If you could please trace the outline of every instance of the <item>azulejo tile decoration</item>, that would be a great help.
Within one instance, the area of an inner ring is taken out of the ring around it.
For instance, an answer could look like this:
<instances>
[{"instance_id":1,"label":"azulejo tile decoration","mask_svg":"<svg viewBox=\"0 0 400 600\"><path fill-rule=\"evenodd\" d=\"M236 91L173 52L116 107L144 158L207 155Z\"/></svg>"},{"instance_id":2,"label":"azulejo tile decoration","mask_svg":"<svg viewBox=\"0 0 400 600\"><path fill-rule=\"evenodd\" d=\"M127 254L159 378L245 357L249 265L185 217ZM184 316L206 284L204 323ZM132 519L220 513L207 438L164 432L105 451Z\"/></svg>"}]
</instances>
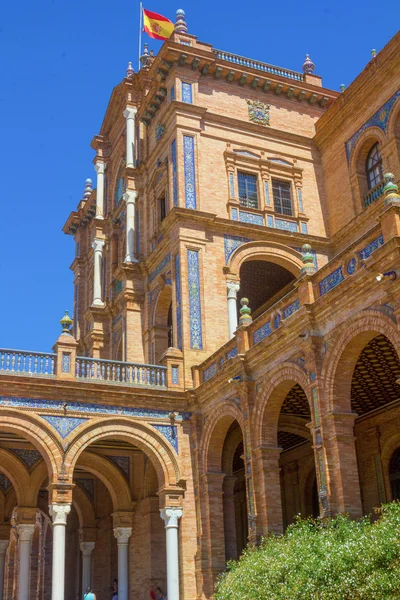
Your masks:
<instances>
[{"instance_id":1,"label":"azulejo tile decoration","mask_svg":"<svg viewBox=\"0 0 400 600\"><path fill-rule=\"evenodd\" d=\"M10 451L19 458L28 469L31 469L35 464L41 460L41 456L40 452L36 450L14 448Z\"/></svg>"},{"instance_id":2,"label":"azulejo tile decoration","mask_svg":"<svg viewBox=\"0 0 400 600\"><path fill-rule=\"evenodd\" d=\"M175 88L173 85L170 90L170 97L171 101L175 100Z\"/></svg>"},{"instance_id":3,"label":"azulejo tile decoration","mask_svg":"<svg viewBox=\"0 0 400 600\"><path fill-rule=\"evenodd\" d=\"M190 322L190 348L201 350L202 348L202 333L201 310L200 285L199 260L199 251L195 250L187 250L188 272L189 300Z\"/></svg>"},{"instance_id":4,"label":"azulejo tile decoration","mask_svg":"<svg viewBox=\"0 0 400 600\"><path fill-rule=\"evenodd\" d=\"M298 187L297 189L298 203L299 208L299 212L303 213L303 201L302 192L302 188Z\"/></svg>"},{"instance_id":5,"label":"azulejo tile decoration","mask_svg":"<svg viewBox=\"0 0 400 600\"><path fill-rule=\"evenodd\" d=\"M172 366L171 371L172 384L176 385L179 384L179 367L177 366Z\"/></svg>"},{"instance_id":6,"label":"azulejo tile decoration","mask_svg":"<svg viewBox=\"0 0 400 600\"><path fill-rule=\"evenodd\" d=\"M123 177L123 173L125 169L126 165L126 163L125 159L123 159L120 164L117 179L115 191L115 206L117 206L122 198L123 195L126 191L126 183Z\"/></svg>"},{"instance_id":7,"label":"azulejo tile decoration","mask_svg":"<svg viewBox=\"0 0 400 600\"><path fill-rule=\"evenodd\" d=\"M95 489L94 483L94 479L90 478L77 478L73 480L84 490L92 501L94 501Z\"/></svg>"},{"instance_id":8,"label":"azulejo tile decoration","mask_svg":"<svg viewBox=\"0 0 400 600\"><path fill-rule=\"evenodd\" d=\"M370 243L364 248L360 251L359 250L360 259L364 259L368 258L371 254L381 246L385 243L384 242L383 234L376 239Z\"/></svg>"},{"instance_id":9,"label":"azulejo tile decoration","mask_svg":"<svg viewBox=\"0 0 400 600\"><path fill-rule=\"evenodd\" d=\"M129 407L77 402L69 402L67 406L68 410L75 412L87 414L122 416L169 419L170 410L165 411L161 410ZM58 401L17 397L10 397L0 396L0 406L15 407L24 409L49 410L51 409L59 411L63 409L64 405L64 401ZM180 416L184 420L190 419L192 413L186 412L179 412Z\"/></svg>"},{"instance_id":10,"label":"azulejo tile decoration","mask_svg":"<svg viewBox=\"0 0 400 600\"><path fill-rule=\"evenodd\" d=\"M308 234L308 226L306 222L301 222L301 233L306 234Z\"/></svg>"},{"instance_id":11,"label":"azulejo tile decoration","mask_svg":"<svg viewBox=\"0 0 400 600\"><path fill-rule=\"evenodd\" d=\"M194 147L195 141L193 136L183 136L184 156L184 168L185 190L185 207L191 209L196 209L195 165Z\"/></svg>"},{"instance_id":12,"label":"azulejo tile decoration","mask_svg":"<svg viewBox=\"0 0 400 600\"><path fill-rule=\"evenodd\" d=\"M342 270L342 266L340 266L327 276L319 282L319 288L321 296L325 294L330 291L342 282L344 278Z\"/></svg>"},{"instance_id":13,"label":"azulejo tile decoration","mask_svg":"<svg viewBox=\"0 0 400 600\"><path fill-rule=\"evenodd\" d=\"M224 233L225 262L227 265L230 257L237 248L246 243L252 241L251 239L243 237L236 236L232 236Z\"/></svg>"},{"instance_id":14,"label":"azulejo tile decoration","mask_svg":"<svg viewBox=\"0 0 400 600\"><path fill-rule=\"evenodd\" d=\"M178 445L177 430L176 426L169 425L165 425L151 424L157 430L167 439L174 449L178 455Z\"/></svg>"},{"instance_id":15,"label":"azulejo tile decoration","mask_svg":"<svg viewBox=\"0 0 400 600\"><path fill-rule=\"evenodd\" d=\"M274 323L274 327L276 330L279 326L281 322L281 316L278 312L278 314L276 314L273 321Z\"/></svg>"},{"instance_id":16,"label":"azulejo tile decoration","mask_svg":"<svg viewBox=\"0 0 400 600\"><path fill-rule=\"evenodd\" d=\"M265 104L259 101L247 100L248 108L249 120L255 123L266 125L270 124L270 104Z\"/></svg>"},{"instance_id":17,"label":"azulejo tile decoration","mask_svg":"<svg viewBox=\"0 0 400 600\"><path fill-rule=\"evenodd\" d=\"M296 222L284 220L285 219L279 219L275 218L275 228L287 231L294 232L298 232L298 227Z\"/></svg>"},{"instance_id":18,"label":"azulejo tile decoration","mask_svg":"<svg viewBox=\"0 0 400 600\"><path fill-rule=\"evenodd\" d=\"M160 122L158 122L155 127L155 136L156 142L160 141L160 140L164 134L165 130L165 125ZM163 175L164 174L161 174L161 178Z\"/></svg>"},{"instance_id":19,"label":"azulejo tile decoration","mask_svg":"<svg viewBox=\"0 0 400 600\"><path fill-rule=\"evenodd\" d=\"M357 141L363 132L370 127L376 126L380 128L385 134L390 113L396 101L400 96L400 89L365 123L360 128L345 144L348 163L350 161L351 155Z\"/></svg>"},{"instance_id":20,"label":"azulejo tile decoration","mask_svg":"<svg viewBox=\"0 0 400 600\"><path fill-rule=\"evenodd\" d=\"M272 331L270 322L267 322L262 326L254 332L253 337L254 344L258 343L267 337L272 334Z\"/></svg>"},{"instance_id":21,"label":"azulejo tile decoration","mask_svg":"<svg viewBox=\"0 0 400 600\"><path fill-rule=\"evenodd\" d=\"M283 318L285 319L287 318L300 309L300 300L298 299L283 309Z\"/></svg>"},{"instance_id":22,"label":"azulejo tile decoration","mask_svg":"<svg viewBox=\"0 0 400 600\"><path fill-rule=\"evenodd\" d=\"M49 423L60 435L64 439L75 429L88 420L84 418L51 416L45 415L40 416Z\"/></svg>"},{"instance_id":23,"label":"azulejo tile decoration","mask_svg":"<svg viewBox=\"0 0 400 600\"><path fill-rule=\"evenodd\" d=\"M177 343L178 349L182 350L182 311L181 288L181 282L180 261L180 257L178 253L175 257L175 275L176 297L176 307L177 329Z\"/></svg>"},{"instance_id":24,"label":"azulejo tile decoration","mask_svg":"<svg viewBox=\"0 0 400 600\"><path fill-rule=\"evenodd\" d=\"M264 223L263 216L243 211L239 211L240 219L238 219L242 222L254 224L259 225L264 225Z\"/></svg>"},{"instance_id":25,"label":"azulejo tile decoration","mask_svg":"<svg viewBox=\"0 0 400 600\"><path fill-rule=\"evenodd\" d=\"M149 275L149 282L151 283L165 267L166 265L170 263L171 258L170 254L167 254L162 260Z\"/></svg>"},{"instance_id":26,"label":"azulejo tile decoration","mask_svg":"<svg viewBox=\"0 0 400 600\"><path fill-rule=\"evenodd\" d=\"M232 208L231 211L231 216L232 220L238 221L238 210L236 208Z\"/></svg>"},{"instance_id":27,"label":"azulejo tile decoration","mask_svg":"<svg viewBox=\"0 0 400 600\"><path fill-rule=\"evenodd\" d=\"M182 101L186 103L192 104L193 103L192 84L186 82L182 82Z\"/></svg>"},{"instance_id":28,"label":"azulejo tile decoration","mask_svg":"<svg viewBox=\"0 0 400 600\"><path fill-rule=\"evenodd\" d=\"M67 373L71 372L70 371L70 353L62 353L62 372Z\"/></svg>"},{"instance_id":29,"label":"azulejo tile decoration","mask_svg":"<svg viewBox=\"0 0 400 600\"><path fill-rule=\"evenodd\" d=\"M106 458L115 464L123 473L128 481L129 481L130 477L130 460L129 456L121 456L107 455Z\"/></svg>"},{"instance_id":30,"label":"azulejo tile decoration","mask_svg":"<svg viewBox=\"0 0 400 600\"><path fill-rule=\"evenodd\" d=\"M315 427L318 427L320 424L320 417L318 399L318 395L317 388L313 386L312 391L312 396L314 413L314 417ZM314 379L311 378L312 381L316 380L314 375Z\"/></svg>"},{"instance_id":31,"label":"azulejo tile decoration","mask_svg":"<svg viewBox=\"0 0 400 600\"><path fill-rule=\"evenodd\" d=\"M228 352L227 351L226 358L228 360L232 358L233 358L238 355L238 349L235 345L235 347Z\"/></svg>"},{"instance_id":32,"label":"azulejo tile decoration","mask_svg":"<svg viewBox=\"0 0 400 600\"><path fill-rule=\"evenodd\" d=\"M174 139L171 145L172 165L172 170L173 192L173 202L174 206L178 206L178 189L177 166L177 159L176 142Z\"/></svg>"},{"instance_id":33,"label":"azulejo tile decoration","mask_svg":"<svg viewBox=\"0 0 400 600\"><path fill-rule=\"evenodd\" d=\"M267 218L267 226L273 228L274 228L274 219L272 215L268 215Z\"/></svg>"},{"instance_id":34,"label":"azulejo tile decoration","mask_svg":"<svg viewBox=\"0 0 400 600\"><path fill-rule=\"evenodd\" d=\"M354 273L356 270L357 263L356 258L353 257L347 264L346 270L347 268L347 273L350 275L354 274Z\"/></svg>"},{"instance_id":35,"label":"azulejo tile decoration","mask_svg":"<svg viewBox=\"0 0 400 600\"><path fill-rule=\"evenodd\" d=\"M235 197L235 192L234 179L234 175L231 171L229 174L229 181L230 193L230 197L233 198Z\"/></svg>"},{"instance_id":36,"label":"azulejo tile decoration","mask_svg":"<svg viewBox=\"0 0 400 600\"><path fill-rule=\"evenodd\" d=\"M270 206L270 200L269 189L269 185L268 181L265 181L264 183L265 197L265 201L267 206Z\"/></svg>"},{"instance_id":37,"label":"azulejo tile decoration","mask_svg":"<svg viewBox=\"0 0 400 600\"><path fill-rule=\"evenodd\" d=\"M216 375L217 371L217 366L216 362L213 362L211 365L204 370L203 377L204 382L208 381L211 378Z\"/></svg>"},{"instance_id":38,"label":"azulejo tile decoration","mask_svg":"<svg viewBox=\"0 0 400 600\"><path fill-rule=\"evenodd\" d=\"M12 486L12 485L11 481L7 478L5 474L1 473L0 474L0 489L6 494Z\"/></svg>"}]
</instances>

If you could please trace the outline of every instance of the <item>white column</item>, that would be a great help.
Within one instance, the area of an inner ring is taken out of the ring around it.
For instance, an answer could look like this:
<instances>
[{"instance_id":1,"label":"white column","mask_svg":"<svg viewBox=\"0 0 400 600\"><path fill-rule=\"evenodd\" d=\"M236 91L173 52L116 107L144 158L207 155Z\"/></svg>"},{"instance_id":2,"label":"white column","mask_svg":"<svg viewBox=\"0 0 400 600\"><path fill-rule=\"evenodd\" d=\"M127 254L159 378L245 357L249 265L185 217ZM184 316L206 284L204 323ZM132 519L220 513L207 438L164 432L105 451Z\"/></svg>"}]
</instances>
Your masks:
<instances>
[{"instance_id":1,"label":"white column","mask_svg":"<svg viewBox=\"0 0 400 600\"><path fill-rule=\"evenodd\" d=\"M138 196L138 192L133 190L127 190L123 197L126 203L126 255L124 261L126 263L131 262L138 262L134 255L135 251L135 206L136 200Z\"/></svg>"},{"instance_id":2,"label":"white column","mask_svg":"<svg viewBox=\"0 0 400 600\"><path fill-rule=\"evenodd\" d=\"M129 539L132 534L132 527L116 527L114 530L114 535L117 539L118 551L118 600L128 600L128 583L129 579L128 564L128 549Z\"/></svg>"},{"instance_id":3,"label":"white column","mask_svg":"<svg viewBox=\"0 0 400 600\"><path fill-rule=\"evenodd\" d=\"M18 537L19 555L18 587L18 600L29 600L30 569L30 562L31 544L35 526L35 524L22 524L17 526Z\"/></svg>"},{"instance_id":4,"label":"white column","mask_svg":"<svg viewBox=\"0 0 400 600\"><path fill-rule=\"evenodd\" d=\"M104 219L104 183L105 163L102 161L97 161L94 168L97 174L96 195L96 218L100 219Z\"/></svg>"},{"instance_id":5,"label":"white column","mask_svg":"<svg viewBox=\"0 0 400 600\"><path fill-rule=\"evenodd\" d=\"M238 327L237 306L237 293L240 288L239 282L231 282L227 281L228 301L228 319L229 337L230 339L234 337L234 333Z\"/></svg>"},{"instance_id":6,"label":"white column","mask_svg":"<svg viewBox=\"0 0 400 600\"><path fill-rule=\"evenodd\" d=\"M135 137L135 118L137 111L135 107L127 106L123 114L126 119L126 167L134 167L134 159Z\"/></svg>"},{"instance_id":7,"label":"white column","mask_svg":"<svg viewBox=\"0 0 400 600\"><path fill-rule=\"evenodd\" d=\"M102 253L105 242L101 239L95 238L92 244L94 251L94 274L93 297L93 301L92 306L96 306L103 307L104 303L102 299L101 277L102 267Z\"/></svg>"},{"instance_id":8,"label":"white column","mask_svg":"<svg viewBox=\"0 0 400 600\"><path fill-rule=\"evenodd\" d=\"M64 600L65 578L65 537L67 517L71 509L71 504L58 504L54 503L49 506L51 516L53 519L52 572L52 600Z\"/></svg>"},{"instance_id":9,"label":"white column","mask_svg":"<svg viewBox=\"0 0 400 600\"><path fill-rule=\"evenodd\" d=\"M9 542L8 538L7 540L0 540L0 600L3 600L4 581L5 561L6 553L8 546Z\"/></svg>"},{"instance_id":10,"label":"white column","mask_svg":"<svg viewBox=\"0 0 400 600\"><path fill-rule=\"evenodd\" d=\"M92 571L91 566L91 556L95 546L95 542L81 542L80 547L82 554L82 594L83 596L86 592L87 587L91 585L91 575Z\"/></svg>"},{"instance_id":11,"label":"white column","mask_svg":"<svg viewBox=\"0 0 400 600\"><path fill-rule=\"evenodd\" d=\"M165 523L166 535L167 571L167 594L168 600L179 600L179 561L178 538L178 521L182 514L182 509L178 508L165 508L160 510L161 516Z\"/></svg>"}]
</instances>

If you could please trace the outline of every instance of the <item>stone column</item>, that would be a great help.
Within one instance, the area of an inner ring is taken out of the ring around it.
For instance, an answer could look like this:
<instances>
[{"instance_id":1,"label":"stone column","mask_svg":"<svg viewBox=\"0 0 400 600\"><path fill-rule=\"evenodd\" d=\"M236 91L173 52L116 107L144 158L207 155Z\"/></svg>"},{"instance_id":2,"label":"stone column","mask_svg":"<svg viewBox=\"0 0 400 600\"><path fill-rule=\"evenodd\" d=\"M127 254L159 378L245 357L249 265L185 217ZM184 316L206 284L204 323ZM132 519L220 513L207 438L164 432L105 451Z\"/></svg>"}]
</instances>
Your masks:
<instances>
[{"instance_id":1,"label":"stone column","mask_svg":"<svg viewBox=\"0 0 400 600\"><path fill-rule=\"evenodd\" d=\"M35 526L35 524L22 524L17 526L18 535L19 557L18 586L18 600L29 600L30 569L30 562L31 544Z\"/></svg>"},{"instance_id":2,"label":"stone column","mask_svg":"<svg viewBox=\"0 0 400 600\"><path fill-rule=\"evenodd\" d=\"M105 241L101 239L95 238L92 244L94 251L94 274L93 297L93 301L92 306L103 307L104 305L102 298L101 274L102 272L102 253Z\"/></svg>"},{"instance_id":3,"label":"stone column","mask_svg":"<svg viewBox=\"0 0 400 600\"><path fill-rule=\"evenodd\" d=\"M179 600L179 559L178 536L178 521L182 514L182 508L169 508L167 507L160 510L161 517L164 521L165 525L166 533L167 575L167 596L169 600Z\"/></svg>"},{"instance_id":4,"label":"stone column","mask_svg":"<svg viewBox=\"0 0 400 600\"><path fill-rule=\"evenodd\" d=\"M104 184L105 164L102 160L95 163L95 170L97 174L96 197L96 218L100 219L104 219Z\"/></svg>"},{"instance_id":5,"label":"stone column","mask_svg":"<svg viewBox=\"0 0 400 600\"><path fill-rule=\"evenodd\" d=\"M52 600L64 600L65 578L65 539L67 516L70 512L71 508L71 504L60 504L52 503L49 507L53 522L53 536L52 585Z\"/></svg>"},{"instance_id":6,"label":"stone column","mask_svg":"<svg viewBox=\"0 0 400 600\"><path fill-rule=\"evenodd\" d=\"M126 119L126 167L134 167L134 159L135 137L135 117L137 112L136 108L129 106L128 105L123 114Z\"/></svg>"},{"instance_id":7,"label":"stone column","mask_svg":"<svg viewBox=\"0 0 400 600\"><path fill-rule=\"evenodd\" d=\"M8 547L9 542L8 538L7 540L0 540L0 600L3 600L4 581L5 563L6 552Z\"/></svg>"},{"instance_id":8,"label":"stone column","mask_svg":"<svg viewBox=\"0 0 400 600\"><path fill-rule=\"evenodd\" d=\"M117 539L118 551L118 600L128 600L128 583L129 579L128 564L128 549L129 539L132 534L132 527L118 527L114 529L114 535Z\"/></svg>"},{"instance_id":9,"label":"stone column","mask_svg":"<svg viewBox=\"0 0 400 600\"><path fill-rule=\"evenodd\" d=\"M81 542L80 547L82 554L82 594L85 595L87 587L91 585L92 570L91 567L91 556L95 546L95 542Z\"/></svg>"},{"instance_id":10,"label":"stone column","mask_svg":"<svg viewBox=\"0 0 400 600\"><path fill-rule=\"evenodd\" d=\"M230 339L234 337L234 333L238 327L237 306L237 293L240 288L239 282L233 282L227 281L228 301L228 319L229 337Z\"/></svg>"},{"instance_id":11,"label":"stone column","mask_svg":"<svg viewBox=\"0 0 400 600\"><path fill-rule=\"evenodd\" d=\"M138 192L133 190L128 189L123 197L126 203L126 255L124 261L126 263L138 262L134 255L135 253L135 206L136 200L138 196Z\"/></svg>"}]
</instances>

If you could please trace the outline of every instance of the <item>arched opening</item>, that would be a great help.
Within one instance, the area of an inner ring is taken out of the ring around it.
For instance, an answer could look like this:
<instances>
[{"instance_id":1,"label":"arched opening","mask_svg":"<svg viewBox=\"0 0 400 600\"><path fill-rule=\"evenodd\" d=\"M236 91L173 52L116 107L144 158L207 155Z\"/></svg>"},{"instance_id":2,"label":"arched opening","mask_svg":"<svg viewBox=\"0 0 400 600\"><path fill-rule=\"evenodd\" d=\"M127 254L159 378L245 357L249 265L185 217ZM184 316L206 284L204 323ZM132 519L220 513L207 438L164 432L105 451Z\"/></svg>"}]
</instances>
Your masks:
<instances>
[{"instance_id":1,"label":"arched opening","mask_svg":"<svg viewBox=\"0 0 400 600\"><path fill-rule=\"evenodd\" d=\"M316 484L316 472L310 431L306 426L311 420L310 408L307 397L303 389L299 384L295 384L287 393L281 407L278 424L278 432L277 437L278 445L282 450L279 460L281 491L283 522L284 529L295 520L296 514L302 517L319 516L319 505Z\"/></svg>"},{"instance_id":2,"label":"arched opening","mask_svg":"<svg viewBox=\"0 0 400 600\"><path fill-rule=\"evenodd\" d=\"M152 355L149 360L155 364L159 363L162 356L167 349L173 346L173 320L172 297L172 289L170 285L166 285L161 291L158 296L154 310L153 317L153 321L151 331Z\"/></svg>"},{"instance_id":3,"label":"arched opening","mask_svg":"<svg viewBox=\"0 0 400 600\"><path fill-rule=\"evenodd\" d=\"M365 167L366 169L368 188L371 190L380 183L383 177L383 168L382 159L380 151L380 147L379 143L375 143L370 150L368 154Z\"/></svg>"},{"instance_id":4,"label":"arched opening","mask_svg":"<svg viewBox=\"0 0 400 600\"><path fill-rule=\"evenodd\" d=\"M381 146L378 132L371 131L355 152L357 153L352 164L353 172L352 177L353 185L355 185L362 202L362 208L365 208L379 198L382 192L384 167L381 155Z\"/></svg>"},{"instance_id":5,"label":"arched opening","mask_svg":"<svg viewBox=\"0 0 400 600\"><path fill-rule=\"evenodd\" d=\"M394 500L400 500L400 448L395 451L392 457L390 464L390 470L389 470L391 486L392 498Z\"/></svg>"},{"instance_id":6,"label":"arched opening","mask_svg":"<svg viewBox=\"0 0 400 600\"><path fill-rule=\"evenodd\" d=\"M240 299L244 297L248 298L253 317L257 317L283 293L290 289L291 285L296 279L294 274L282 266L276 263L264 260L249 260L242 263L240 270L240 291L238 295L237 307L239 312L241 307L240 303Z\"/></svg>"}]
</instances>

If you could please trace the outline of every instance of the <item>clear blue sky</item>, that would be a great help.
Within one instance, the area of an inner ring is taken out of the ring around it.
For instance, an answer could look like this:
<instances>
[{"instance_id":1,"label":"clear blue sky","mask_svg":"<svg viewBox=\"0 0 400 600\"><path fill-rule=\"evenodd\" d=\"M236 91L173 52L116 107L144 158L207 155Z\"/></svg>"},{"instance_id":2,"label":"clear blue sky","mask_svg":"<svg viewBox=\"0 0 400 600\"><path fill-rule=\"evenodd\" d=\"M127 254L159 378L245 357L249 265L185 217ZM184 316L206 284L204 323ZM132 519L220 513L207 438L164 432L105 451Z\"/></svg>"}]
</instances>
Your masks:
<instances>
[{"instance_id":1,"label":"clear blue sky","mask_svg":"<svg viewBox=\"0 0 400 600\"><path fill-rule=\"evenodd\" d=\"M0 259L1 288L0 299L0 347L49 351L60 332L59 320L66 309L72 310L72 275L69 269L74 253L74 240L60 230L70 212L74 210L83 193L85 177L95 180L92 162L94 154L89 144L94 134L98 133L112 89L124 76L128 60L132 60L137 69L139 2L92 0L33 0L3 2L0 20L0 170L1 174ZM369 61L371 48L381 49L396 32L400 18L400 6L392 0L368 1L353 0L330 2L300 1L251 3L235 0L220 2L208 0L178 4L169 0L148 0L144 7L175 20L175 10L182 7L186 12L189 31L218 48L291 69L300 70L306 52L310 53L325 86L338 90L341 83L349 84ZM147 39L154 50L158 50L159 42Z\"/></svg>"}]
</instances>

